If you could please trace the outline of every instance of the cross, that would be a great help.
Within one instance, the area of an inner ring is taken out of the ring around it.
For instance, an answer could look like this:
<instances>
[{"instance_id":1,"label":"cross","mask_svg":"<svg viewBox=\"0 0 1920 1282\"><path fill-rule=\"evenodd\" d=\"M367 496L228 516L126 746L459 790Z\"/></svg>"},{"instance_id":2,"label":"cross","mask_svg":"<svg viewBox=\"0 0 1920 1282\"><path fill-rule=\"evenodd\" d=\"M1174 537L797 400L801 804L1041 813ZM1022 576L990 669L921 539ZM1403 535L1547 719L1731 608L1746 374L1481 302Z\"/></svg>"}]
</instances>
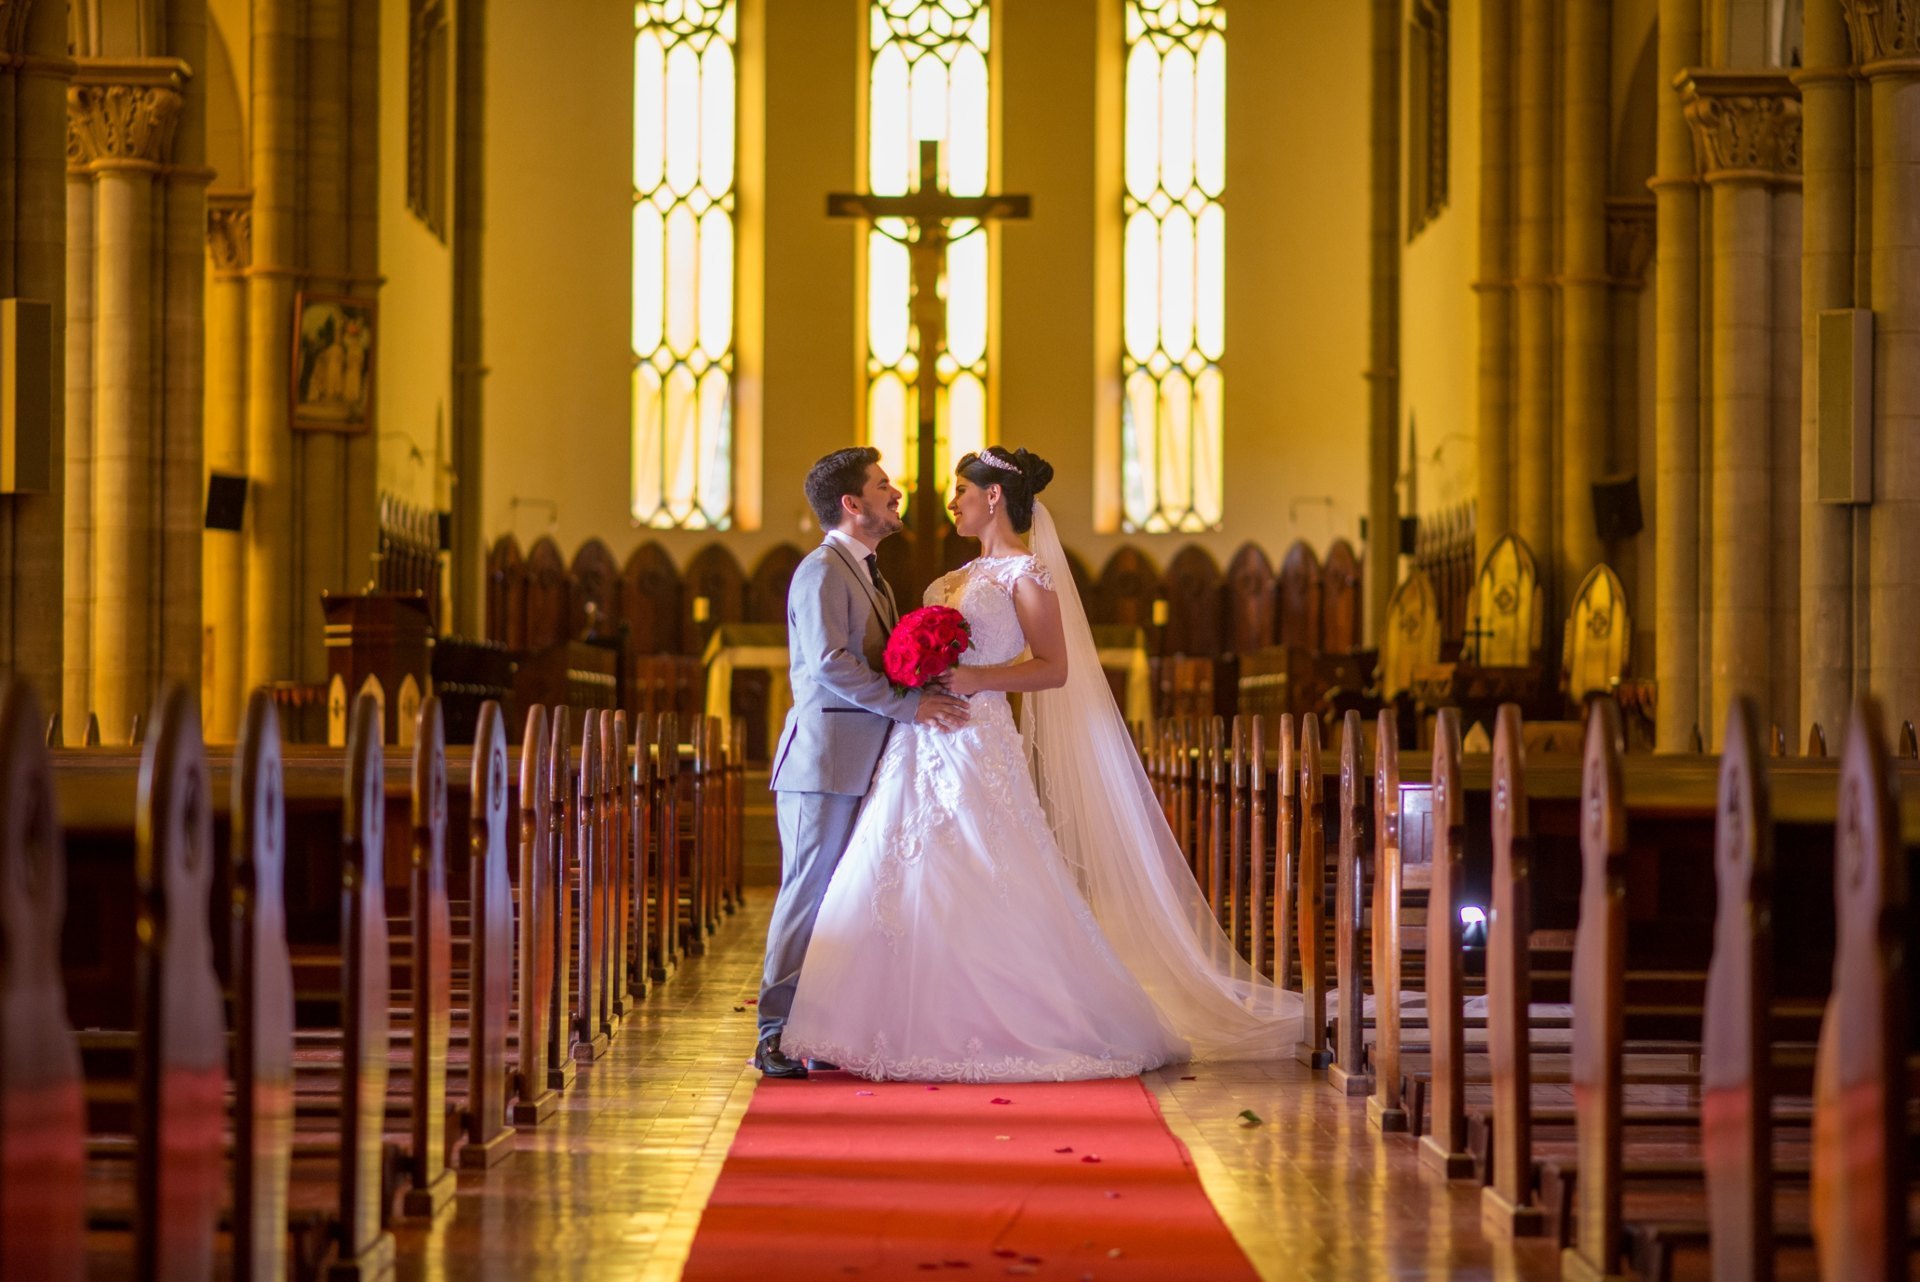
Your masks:
<instances>
[{"instance_id":1,"label":"cross","mask_svg":"<svg viewBox=\"0 0 1920 1282\"><path fill-rule=\"evenodd\" d=\"M884 196L868 193L830 193L827 198L828 216L868 219L899 218L908 224L911 273L911 317L918 336L916 478L910 506L914 579L909 600L940 575L939 526L945 521L935 476L935 409L939 380L936 360L946 347L944 303L939 289L954 220L1027 219L1032 211L1029 195L988 194L964 198L941 190L939 183L939 143L922 139L919 152L920 172L917 190L901 196Z\"/></svg>"},{"instance_id":2,"label":"cross","mask_svg":"<svg viewBox=\"0 0 1920 1282\"><path fill-rule=\"evenodd\" d=\"M1477 616L1472 621L1471 625L1463 628L1463 640L1470 640L1474 643L1474 662L1486 666L1481 660L1479 643L1486 641L1496 635L1495 630L1489 627L1482 627Z\"/></svg>"}]
</instances>

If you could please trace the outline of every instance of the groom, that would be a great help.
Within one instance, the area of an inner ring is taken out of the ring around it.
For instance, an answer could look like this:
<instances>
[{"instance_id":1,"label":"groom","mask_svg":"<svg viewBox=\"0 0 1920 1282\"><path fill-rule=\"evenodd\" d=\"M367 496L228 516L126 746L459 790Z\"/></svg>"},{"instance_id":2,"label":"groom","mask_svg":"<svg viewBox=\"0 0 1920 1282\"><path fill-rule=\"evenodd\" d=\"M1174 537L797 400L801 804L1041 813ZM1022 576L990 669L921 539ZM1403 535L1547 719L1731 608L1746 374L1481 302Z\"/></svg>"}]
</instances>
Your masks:
<instances>
[{"instance_id":1,"label":"groom","mask_svg":"<svg viewBox=\"0 0 1920 1282\"><path fill-rule=\"evenodd\" d=\"M849 840L893 721L956 729L968 719L966 701L937 689L898 695L882 673L883 646L900 613L876 560L878 544L903 527L898 511L902 493L892 486L873 447L840 449L816 462L805 479L805 494L826 538L797 568L788 592L788 623L793 704L775 756L772 778L782 852L782 881L769 926L763 980L758 1006L759 1037L754 1063L767 1077L806 1077L807 1066L781 1053L780 1041L820 902Z\"/></svg>"}]
</instances>

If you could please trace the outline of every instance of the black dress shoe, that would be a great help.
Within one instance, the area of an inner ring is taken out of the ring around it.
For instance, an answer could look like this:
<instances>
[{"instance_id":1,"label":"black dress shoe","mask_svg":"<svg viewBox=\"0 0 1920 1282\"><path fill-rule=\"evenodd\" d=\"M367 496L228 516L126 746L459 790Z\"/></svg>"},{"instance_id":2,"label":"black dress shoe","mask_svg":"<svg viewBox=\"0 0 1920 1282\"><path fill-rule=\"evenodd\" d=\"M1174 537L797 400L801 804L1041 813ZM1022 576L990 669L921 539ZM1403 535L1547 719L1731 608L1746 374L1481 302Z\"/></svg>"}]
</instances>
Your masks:
<instances>
[{"instance_id":1,"label":"black dress shoe","mask_svg":"<svg viewBox=\"0 0 1920 1282\"><path fill-rule=\"evenodd\" d=\"M814 1058L807 1061L810 1071L820 1071L824 1072L839 1071L839 1066L822 1059Z\"/></svg>"},{"instance_id":2,"label":"black dress shoe","mask_svg":"<svg viewBox=\"0 0 1920 1282\"><path fill-rule=\"evenodd\" d=\"M808 1076L808 1070L805 1064L784 1054L780 1047L780 1034L774 1033L762 1039L757 1048L754 1058L754 1066L766 1076L774 1078L804 1078Z\"/></svg>"}]
</instances>

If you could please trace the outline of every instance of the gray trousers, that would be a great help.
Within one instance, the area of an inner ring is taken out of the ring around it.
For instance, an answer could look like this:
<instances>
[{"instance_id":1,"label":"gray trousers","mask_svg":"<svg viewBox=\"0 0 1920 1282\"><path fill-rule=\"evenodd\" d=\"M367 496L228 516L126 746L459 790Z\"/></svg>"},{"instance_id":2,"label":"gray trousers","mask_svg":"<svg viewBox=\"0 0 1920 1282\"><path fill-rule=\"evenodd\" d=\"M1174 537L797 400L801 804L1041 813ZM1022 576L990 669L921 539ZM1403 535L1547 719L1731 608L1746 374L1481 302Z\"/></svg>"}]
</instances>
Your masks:
<instances>
[{"instance_id":1,"label":"gray trousers","mask_svg":"<svg viewBox=\"0 0 1920 1282\"><path fill-rule=\"evenodd\" d=\"M769 924L762 985L757 1011L761 1039L784 1029L821 902L852 834L863 797L850 795L783 791L776 793L776 809L782 853L782 879Z\"/></svg>"}]
</instances>

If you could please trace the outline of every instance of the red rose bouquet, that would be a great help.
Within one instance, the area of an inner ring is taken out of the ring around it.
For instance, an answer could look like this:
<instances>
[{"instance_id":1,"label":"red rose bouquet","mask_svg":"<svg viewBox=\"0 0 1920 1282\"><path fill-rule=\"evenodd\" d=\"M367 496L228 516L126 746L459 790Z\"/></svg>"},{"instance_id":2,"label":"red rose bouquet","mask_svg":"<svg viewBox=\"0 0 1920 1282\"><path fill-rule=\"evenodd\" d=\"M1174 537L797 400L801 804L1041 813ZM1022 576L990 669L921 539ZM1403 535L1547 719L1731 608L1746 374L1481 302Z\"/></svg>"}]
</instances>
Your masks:
<instances>
[{"instance_id":1,"label":"red rose bouquet","mask_svg":"<svg viewBox=\"0 0 1920 1282\"><path fill-rule=\"evenodd\" d=\"M921 689L945 675L971 645L970 627L961 612L948 606L935 605L913 609L901 619L888 638L884 653L885 674L899 693Z\"/></svg>"}]
</instances>

